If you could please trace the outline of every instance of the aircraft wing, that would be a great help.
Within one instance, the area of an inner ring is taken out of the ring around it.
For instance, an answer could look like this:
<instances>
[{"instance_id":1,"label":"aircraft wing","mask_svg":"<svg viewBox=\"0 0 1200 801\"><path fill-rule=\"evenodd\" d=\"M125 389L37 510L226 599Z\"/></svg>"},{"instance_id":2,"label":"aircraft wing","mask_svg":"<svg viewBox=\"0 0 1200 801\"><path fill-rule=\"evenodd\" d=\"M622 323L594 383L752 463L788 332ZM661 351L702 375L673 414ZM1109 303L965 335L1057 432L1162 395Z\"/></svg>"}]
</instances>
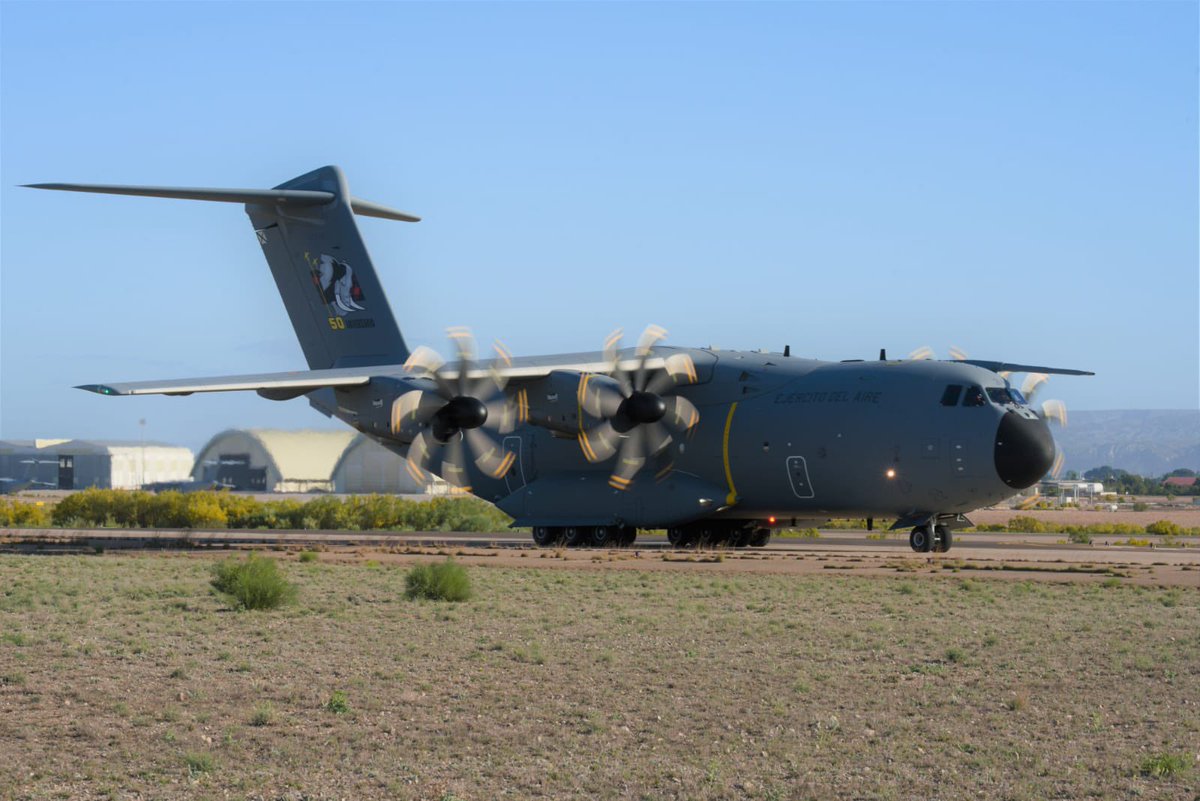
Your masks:
<instances>
[{"instance_id":1,"label":"aircraft wing","mask_svg":"<svg viewBox=\"0 0 1200 801\"><path fill-rule=\"evenodd\" d=\"M280 400L293 398L314 390L330 387L349 387L365 385L373 378L420 378L425 374L420 371L409 372L403 365L381 365L377 366L148 381L114 382L80 385L76 388L111 396L155 395L188 395L199 392L255 391L267 398ZM597 352L513 359L509 365L491 361L476 364L468 372L468 377L474 379L486 377L498 372L512 382L542 378L557 370L585 372L607 372L611 366ZM438 372L447 380L457 380L459 370L452 365L447 365ZM660 369L665 363L664 357L654 356L647 360L646 368ZM629 370L636 369L640 360L632 358L620 361L620 368Z\"/></svg>"},{"instance_id":2,"label":"aircraft wing","mask_svg":"<svg viewBox=\"0 0 1200 801\"><path fill-rule=\"evenodd\" d=\"M1094 376L1093 372L1075 369L1049 367L1018 364L999 361L993 361L969 359L964 359L962 363L974 365L995 372L1007 371L1013 373L1036 373L1060 375L1085 376Z\"/></svg>"}]
</instances>

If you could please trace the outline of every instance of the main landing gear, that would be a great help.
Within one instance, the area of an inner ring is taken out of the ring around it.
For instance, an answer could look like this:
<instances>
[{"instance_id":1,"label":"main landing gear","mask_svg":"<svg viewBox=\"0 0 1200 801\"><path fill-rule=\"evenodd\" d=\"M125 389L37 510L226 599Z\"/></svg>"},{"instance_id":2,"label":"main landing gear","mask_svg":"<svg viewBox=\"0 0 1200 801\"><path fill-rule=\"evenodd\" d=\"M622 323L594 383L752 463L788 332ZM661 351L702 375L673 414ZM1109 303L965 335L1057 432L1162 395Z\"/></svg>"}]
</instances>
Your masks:
<instances>
[{"instance_id":1,"label":"main landing gear","mask_svg":"<svg viewBox=\"0 0 1200 801\"><path fill-rule=\"evenodd\" d=\"M535 526L532 531L534 543L540 547L552 547L560 545L567 547L627 547L635 541L638 529L628 526Z\"/></svg>"},{"instance_id":2,"label":"main landing gear","mask_svg":"<svg viewBox=\"0 0 1200 801\"><path fill-rule=\"evenodd\" d=\"M922 525L914 528L910 534L910 546L914 551L926 553L931 552L943 553L950 550L953 539L951 529L944 525Z\"/></svg>"},{"instance_id":3,"label":"main landing gear","mask_svg":"<svg viewBox=\"0 0 1200 801\"><path fill-rule=\"evenodd\" d=\"M771 529L740 523L719 523L703 521L690 525L668 528L666 533L669 543L676 548L695 546L705 546L728 545L734 547L765 547L771 538Z\"/></svg>"}]
</instances>

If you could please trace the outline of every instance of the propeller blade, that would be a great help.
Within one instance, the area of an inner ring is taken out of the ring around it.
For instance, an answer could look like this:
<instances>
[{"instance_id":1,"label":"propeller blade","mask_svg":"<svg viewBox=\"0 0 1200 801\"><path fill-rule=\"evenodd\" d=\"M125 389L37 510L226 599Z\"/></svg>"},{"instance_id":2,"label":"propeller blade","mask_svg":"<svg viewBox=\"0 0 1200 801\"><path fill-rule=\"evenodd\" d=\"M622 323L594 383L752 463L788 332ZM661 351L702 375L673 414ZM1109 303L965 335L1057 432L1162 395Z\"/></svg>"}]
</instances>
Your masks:
<instances>
[{"instance_id":1,"label":"propeller blade","mask_svg":"<svg viewBox=\"0 0 1200 801\"><path fill-rule=\"evenodd\" d=\"M624 491L628 489L636 475L645 464L645 458L643 448L644 428L640 426L631 430L624 438L619 449L616 467L610 477L609 485L616 489Z\"/></svg>"},{"instance_id":2,"label":"propeller blade","mask_svg":"<svg viewBox=\"0 0 1200 801\"><path fill-rule=\"evenodd\" d=\"M481 429L466 429L465 434L468 447L474 457L474 462L479 469L494 478L501 478L509 469L515 461L515 454L506 451L488 434Z\"/></svg>"},{"instance_id":3,"label":"propeller blade","mask_svg":"<svg viewBox=\"0 0 1200 801\"><path fill-rule=\"evenodd\" d=\"M656 394L660 394L680 384L694 384L697 380L696 368L692 357L685 353L677 353L665 358L664 369L651 377L646 386L646 391Z\"/></svg>"},{"instance_id":4,"label":"propeller blade","mask_svg":"<svg viewBox=\"0 0 1200 801\"><path fill-rule=\"evenodd\" d=\"M617 363L623 336L623 330L619 328L611 333L604 343L603 349L605 362L610 365L615 365Z\"/></svg>"},{"instance_id":5,"label":"propeller blade","mask_svg":"<svg viewBox=\"0 0 1200 801\"><path fill-rule=\"evenodd\" d=\"M645 432L643 444L645 454L656 457L666 450L673 440L668 428L660 422L645 426Z\"/></svg>"},{"instance_id":6,"label":"propeller blade","mask_svg":"<svg viewBox=\"0 0 1200 801\"><path fill-rule=\"evenodd\" d=\"M468 373L475 360L476 351L474 338L469 328L460 326L447 328L447 334L457 353L457 371L458 369L456 396L469 395L468 378Z\"/></svg>"},{"instance_id":7,"label":"propeller blade","mask_svg":"<svg viewBox=\"0 0 1200 801\"><path fill-rule=\"evenodd\" d=\"M674 457L675 453L674 449L666 448L659 452L656 458L656 465L655 482L663 482L674 471L675 463Z\"/></svg>"},{"instance_id":8,"label":"propeller blade","mask_svg":"<svg viewBox=\"0 0 1200 801\"><path fill-rule=\"evenodd\" d=\"M636 351L636 355L641 356L648 356L656 343L666 338L667 334L666 329L651 323L644 331L639 339Z\"/></svg>"},{"instance_id":9,"label":"propeller blade","mask_svg":"<svg viewBox=\"0 0 1200 801\"><path fill-rule=\"evenodd\" d=\"M667 408L667 412L662 421L675 430L691 435L699 421L699 412L692 402L681 396L676 395L664 398Z\"/></svg>"},{"instance_id":10,"label":"propeller blade","mask_svg":"<svg viewBox=\"0 0 1200 801\"><path fill-rule=\"evenodd\" d=\"M605 419L615 416L624 398L618 389L613 387L594 374L581 375L577 391L578 400L582 409L593 417Z\"/></svg>"},{"instance_id":11,"label":"propeller blade","mask_svg":"<svg viewBox=\"0 0 1200 801\"><path fill-rule=\"evenodd\" d=\"M589 429L581 430L578 436L579 443L587 460L592 463L604 461L612 457L617 451L621 437L608 419Z\"/></svg>"},{"instance_id":12,"label":"propeller blade","mask_svg":"<svg viewBox=\"0 0 1200 801\"><path fill-rule=\"evenodd\" d=\"M393 402L391 414L391 430L393 434L399 434L405 423L426 424L440 408L444 405L445 401L433 393L426 392L419 390L413 390L402 395Z\"/></svg>"},{"instance_id":13,"label":"propeller blade","mask_svg":"<svg viewBox=\"0 0 1200 801\"><path fill-rule=\"evenodd\" d=\"M444 446L441 470L441 475L447 482L460 489L469 492L471 488L466 467L466 459L464 437L457 436L452 438Z\"/></svg>"},{"instance_id":14,"label":"propeller blade","mask_svg":"<svg viewBox=\"0 0 1200 801\"><path fill-rule=\"evenodd\" d=\"M435 373L445 364L445 360L435 351L427 346L421 345L411 352L403 367L408 372L422 372L431 374Z\"/></svg>"},{"instance_id":15,"label":"propeller blade","mask_svg":"<svg viewBox=\"0 0 1200 801\"><path fill-rule=\"evenodd\" d=\"M411 475L418 480L422 480L427 469L430 453L428 431L421 431L414 439L409 447L406 462L407 467Z\"/></svg>"},{"instance_id":16,"label":"propeller blade","mask_svg":"<svg viewBox=\"0 0 1200 801\"><path fill-rule=\"evenodd\" d=\"M928 346L923 346L908 354L907 359L910 360L930 360L934 358L934 351Z\"/></svg>"},{"instance_id":17,"label":"propeller blade","mask_svg":"<svg viewBox=\"0 0 1200 801\"><path fill-rule=\"evenodd\" d=\"M1051 478L1057 479L1061 473L1065 462L1065 452L1058 450L1054 461L1050 471Z\"/></svg>"},{"instance_id":18,"label":"propeller blade","mask_svg":"<svg viewBox=\"0 0 1200 801\"><path fill-rule=\"evenodd\" d=\"M957 361L964 361L968 358L968 354L964 351L956 347L949 347L949 355L952 360Z\"/></svg>"},{"instance_id":19,"label":"propeller blade","mask_svg":"<svg viewBox=\"0 0 1200 801\"><path fill-rule=\"evenodd\" d=\"M1043 373L1030 373L1026 378L1021 387L1021 392L1025 397L1027 401L1031 402L1043 384L1048 380L1049 376Z\"/></svg>"},{"instance_id":20,"label":"propeller blade","mask_svg":"<svg viewBox=\"0 0 1200 801\"><path fill-rule=\"evenodd\" d=\"M1041 407L1042 416L1048 420L1053 420L1063 427L1067 427L1067 412L1066 405L1060 400L1051 399L1044 402Z\"/></svg>"}]
</instances>

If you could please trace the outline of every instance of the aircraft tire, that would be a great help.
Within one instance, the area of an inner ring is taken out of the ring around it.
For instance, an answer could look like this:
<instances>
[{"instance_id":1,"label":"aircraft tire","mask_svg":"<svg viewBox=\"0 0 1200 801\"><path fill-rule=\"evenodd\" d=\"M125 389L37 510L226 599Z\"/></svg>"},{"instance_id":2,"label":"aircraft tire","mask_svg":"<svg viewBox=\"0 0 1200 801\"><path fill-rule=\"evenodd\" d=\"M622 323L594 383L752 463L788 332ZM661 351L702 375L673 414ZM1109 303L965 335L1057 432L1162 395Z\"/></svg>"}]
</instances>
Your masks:
<instances>
[{"instance_id":1,"label":"aircraft tire","mask_svg":"<svg viewBox=\"0 0 1200 801\"><path fill-rule=\"evenodd\" d=\"M532 531L534 543L539 547L551 547L557 543L561 537L561 530L555 527L543 526L534 526Z\"/></svg>"},{"instance_id":2,"label":"aircraft tire","mask_svg":"<svg viewBox=\"0 0 1200 801\"><path fill-rule=\"evenodd\" d=\"M749 542L749 545L753 547L765 547L769 542L771 538L771 533L770 529L764 528L759 528L754 530Z\"/></svg>"},{"instance_id":3,"label":"aircraft tire","mask_svg":"<svg viewBox=\"0 0 1200 801\"><path fill-rule=\"evenodd\" d=\"M627 547L633 544L637 537L637 528L631 526L621 527L619 533L618 544L623 547Z\"/></svg>"},{"instance_id":4,"label":"aircraft tire","mask_svg":"<svg viewBox=\"0 0 1200 801\"><path fill-rule=\"evenodd\" d=\"M562 529L563 533L562 542L567 547L577 547L586 543L590 537L590 533L586 527L574 526L567 526Z\"/></svg>"},{"instance_id":5,"label":"aircraft tire","mask_svg":"<svg viewBox=\"0 0 1200 801\"><path fill-rule=\"evenodd\" d=\"M939 525L934 528L934 551L942 553L947 552L952 548L953 538L951 529L946 526Z\"/></svg>"},{"instance_id":6,"label":"aircraft tire","mask_svg":"<svg viewBox=\"0 0 1200 801\"><path fill-rule=\"evenodd\" d=\"M588 544L594 547L601 548L615 541L617 537L617 533L612 527L606 526L590 527L588 540Z\"/></svg>"},{"instance_id":7,"label":"aircraft tire","mask_svg":"<svg viewBox=\"0 0 1200 801\"><path fill-rule=\"evenodd\" d=\"M910 546L915 552L924 553L930 552L932 548L932 539L929 528L925 526L919 526L914 528L910 534Z\"/></svg>"},{"instance_id":8,"label":"aircraft tire","mask_svg":"<svg viewBox=\"0 0 1200 801\"><path fill-rule=\"evenodd\" d=\"M667 537L669 544L676 548L686 547L690 538L690 533L685 527L671 527L667 529Z\"/></svg>"},{"instance_id":9,"label":"aircraft tire","mask_svg":"<svg viewBox=\"0 0 1200 801\"><path fill-rule=\"evenodd\" d=\"M754 530L744 528L731 531L729 537L729 544L736 548L744 548L751 545L754 535Z\"/></svg>"}]
</instances>

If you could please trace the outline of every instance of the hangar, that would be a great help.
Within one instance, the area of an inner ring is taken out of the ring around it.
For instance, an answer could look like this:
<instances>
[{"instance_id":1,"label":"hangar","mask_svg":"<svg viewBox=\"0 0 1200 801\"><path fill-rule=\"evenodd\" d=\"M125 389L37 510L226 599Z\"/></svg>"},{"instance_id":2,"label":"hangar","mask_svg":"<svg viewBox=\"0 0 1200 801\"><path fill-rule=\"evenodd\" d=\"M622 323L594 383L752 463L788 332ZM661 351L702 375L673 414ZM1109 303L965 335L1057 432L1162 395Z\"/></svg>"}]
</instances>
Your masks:
<instances>
[{"instance_id":1,"label":"hangar","mask_svg":"<svg viewBox=\"0 0 1200 801\"><path fill-rule=\"evenodd\" d=\"M199 452L192 473L193 479L207 484L216 484L240 491L293 493L324 492L348 493L440 494L448 491L449 484L431 476L423 483L416 482L407 471L404 458L369 438L351 431L247 429L229 429L214 436Z\"/></svg>"},{"instance_id":2,"label":"hangar","mask_svg":"<svg viewBox=\"0 0 1200 801\"><path fill-rule=\"evenodd\" d=\"M334 491L338 493L357 494L377 493L394 494L447 494L451 488L448 483L432 474L427 474L423 482L417 482L407 470L404 457L360 433L344 451L333 471Z\"/></svg>"},{"instance_id":3,"label":"hangar","mask_svg":"<svg viewBox=\"0 0 1200 801\"><path fill-rule=\"evenodd\" d=\"M214 483L242 491L298 493L333 491L332 475L335 466L356 435L354 431L342 431L250 429L229 429L214 436L197 455L192 473L193 479L206 483Z\"/></svg>"},{"instance_id":4,"label":"hangar","mask_svg":"<svg viewBox=\"0 0 1200 801\"><path fill-rule=\"evenodd\" d=\"M29 484L31 488L80 489L90 487L121 489L135 489L155 483L187 480L192 469L193 455L189 448L154 442L59 439L36 439L15 441L0 441L0 480L13 485Z\"/></svg>"}]
</instances>

